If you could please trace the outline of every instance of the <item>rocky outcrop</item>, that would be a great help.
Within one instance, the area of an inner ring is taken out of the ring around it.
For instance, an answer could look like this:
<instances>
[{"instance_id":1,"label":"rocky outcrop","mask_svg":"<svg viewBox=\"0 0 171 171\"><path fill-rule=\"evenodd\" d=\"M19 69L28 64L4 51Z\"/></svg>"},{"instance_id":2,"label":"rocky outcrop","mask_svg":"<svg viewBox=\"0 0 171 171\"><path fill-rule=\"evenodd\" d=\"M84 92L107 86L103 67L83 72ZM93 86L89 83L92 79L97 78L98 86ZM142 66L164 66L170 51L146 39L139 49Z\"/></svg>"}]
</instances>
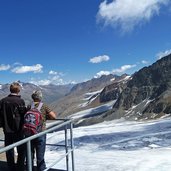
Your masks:
<instances>
[{"instance_id":1,"label":"rocky outcrop","mask_svg":"<svg viewBox=\"0 0 171 171\"><path fill-rule=\"evenodd\" d=\"M146 119L157 118L167 114L171 114L171 55L167 55L169 56L164 57L148 67L145 67L140 70L134 74L133 73L132 79L128 82L126 87L122 92L113 107L112 115L118 114L118 110L121 116L125 116L128 118L140 119L144 118ZM143 106L141 105L144 104Z\"/></svg>"},{"instance_id":2,"label":"rocky outcrop","mask_svg":"<svg viewBox=\"0 0 171 171\"><path fill-rule=\"evenodd\" d=\"M131 77L125 74L123 75L119 78L116 78L114 82L111 84L105 87L101 93L100 94L100 98L99 96L100 102L100 103L104 103L109 101L118 99L118 98L125 87L127 82L131 79Z\"/></svg>"}]
</instances>

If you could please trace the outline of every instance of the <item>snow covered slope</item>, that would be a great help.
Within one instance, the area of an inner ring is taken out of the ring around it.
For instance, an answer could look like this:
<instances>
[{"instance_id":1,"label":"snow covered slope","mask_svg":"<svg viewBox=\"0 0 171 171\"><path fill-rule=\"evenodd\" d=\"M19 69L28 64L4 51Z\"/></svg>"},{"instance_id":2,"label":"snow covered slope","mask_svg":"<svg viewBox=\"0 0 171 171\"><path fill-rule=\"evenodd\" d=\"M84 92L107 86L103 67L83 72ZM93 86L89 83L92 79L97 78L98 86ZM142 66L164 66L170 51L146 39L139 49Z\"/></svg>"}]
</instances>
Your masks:
<instances>
[{"instance_id":1,"label":"snow covered slope","mask_svg":"<svg viewBox=\"0 0 171 171\"><path fill-rule=\"evenodd\" d=\"M157 121L135 122L137 121L125 121L124 119L120 119L101 123L89 126L83 127L74 128L75 156L75 170L78 171L167 171L171 170L171 119L161 119ZM59 148L47 147L46 156L46 161L48 165L56 158L63 154L63 150ZM48 143L63 143L63 131L54 133L48 135ZM65 159L55 166L55 168L65 168Z\"/></svg>"}]
</instances>

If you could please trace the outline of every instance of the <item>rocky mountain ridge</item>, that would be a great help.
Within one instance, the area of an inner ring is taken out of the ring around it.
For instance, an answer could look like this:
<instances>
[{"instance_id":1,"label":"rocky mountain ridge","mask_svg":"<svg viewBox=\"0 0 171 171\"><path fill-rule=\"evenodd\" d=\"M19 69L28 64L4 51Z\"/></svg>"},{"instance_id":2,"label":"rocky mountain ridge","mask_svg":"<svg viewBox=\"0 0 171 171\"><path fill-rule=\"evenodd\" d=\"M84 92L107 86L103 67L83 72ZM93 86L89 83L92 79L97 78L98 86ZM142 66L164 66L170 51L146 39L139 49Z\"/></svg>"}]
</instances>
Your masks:
<instances>
[{"instance_id":1,"label":"rocky mountain ridge","mask_svg":"<svg viewBox=\"0 0 171 171\"><path fill-rule=\"evenodd\" d=\"M169 116L171 115L171 54L167 56L160 59L151 65L143 68L138 71L131 76L124 74L120 76L112 75L105 75L99 78L94 78L85 82L77 84L73 86L69 85L61 86L51 85L38 87L35 85L28 83L22 83L23 89L21 95L26 99L30 98L30 93L31 95L33 89L42 89L45 98L44 100L48 101L53 109L53 110L57 112L60 118L64 118L69 116L75 113L100 106L108 103L114 101L113 109L102 113L98 115L83 119L81 125L86 125L94 123L101 122L105 120L117 119L123 117L127 119L135 120L146 119L146 120L159 118ZM0 85L0 97L7 93L9 85Z\"/></svg>"},{"instance_id":2,"label":"rocky mountain ridge","mask_svg":"<svg viewBox=\"0 0 171 171\"><path fill-rule=\"evenodd\" d=\"M128 119L132 119L136 120L143 119L154 119L167 116L170 116L171 112L171 54L167 56L166 56L147 67L145 67L141 69L137 72L132 75L132 79L128 81L126 86L118 98L118 99L114 105L112 111L108 112L105 116L107 118L116 118L125 117Z\"/></svg>"},{"instance_id":3,"label":"rocky mountain ridge","mask_svg":"<svg viewBox=\"0 0 171 171\"><path fill-rule=\"evenodd\" d=\"M85 82L77 84L76 84L66 96L56 101L51 104L55 110L59 112L57 113L62 117L66 117L74 113L91 108L96 107L109 101L113 100L117 98L117 92L119 92L121 87L119 89L120 82L122 79L124 83L124 78L130 78L125 74L121 76L118 76L110 74L111 75L103 75L102 77L98 78L94 78ZM110 86L111 84L115 84L115 86ZM115 95L111 92L116 92L116 94ZM106 87L105 89L103 88Z\"/></svg>"}]
</instances>

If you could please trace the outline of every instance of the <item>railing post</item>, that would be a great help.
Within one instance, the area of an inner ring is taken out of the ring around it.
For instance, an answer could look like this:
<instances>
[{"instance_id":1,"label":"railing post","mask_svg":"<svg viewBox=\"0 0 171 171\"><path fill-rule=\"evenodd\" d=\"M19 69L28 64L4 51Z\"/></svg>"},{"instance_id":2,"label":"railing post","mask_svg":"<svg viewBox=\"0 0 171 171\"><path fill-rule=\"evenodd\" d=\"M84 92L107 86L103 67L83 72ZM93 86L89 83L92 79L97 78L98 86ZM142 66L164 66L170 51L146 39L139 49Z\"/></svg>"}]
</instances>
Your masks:
<instances>
[{"instance_id":1,"label":"railing post","mask_svg":"<svg viewBox=\"0 0 171 171\"><path fill-rule=\"evenodd\" d=\"M72 171L75 171L75 167L74 162L75 164L74 159L74 147L73 134L73 124L71 121L70 126L70 133L71 147L71 152L72 166Z\"/></svg>"},{"instance_id":2,"label":"railing post","mask_svg":"<svg viewBox=\"0 0 171 171\"><path fill-rule=\"evenodd\" d=\"M67 128L67 124L65 127L65 147L66 155L68 152L68 141ZM67 171L69 171L69 158L67 154L66 156L66 165Z\"/></svg>"},{"instance_id":3,"label":"railing post","mask_svg":"<svg viewBox=\"0 0 171 171\"><path fill-rule=\"evenodd\" d=\"M29 140L27 143L27 167L28 171L32 171L32 161L31 148L31 144Z\"/></svg>"},{"instance_id":4,"label":"railing post","mask_svg":"<svg viewBox=\"0 0 171 171\"><path fill-rule=\"evenodd\" d=\"M72 158L72 171L74 171L74 156L73 149L74 147L73 142L72 121L70 120L64 120L64 122L60 123L57 125L53 124L53 126L48 128L48 129L43 131L43 132L37 134L30 137L26 137L26 138L22 140L7 146L2 148L0 148L0 154L15 147L19 146L23 144L26 144L26 149L27 153L26 158L27 171L32 171L33 169L32 155L31 150L31 141L37 138L50 132L55 131L60 128L63 128L65 132L65 144L61 146L65 147L65 150L66 154L61 158L57 160L57 162L52 164L46 169L44 170L48 170L58 162L65 158L66 158L66 171L68 171L70 170L69 165L69 153L71 152ZM69 137L68 136L68 127L70 130L70 137ZM67 148L71 148L71 151L69 149ZM67 138L70 138L70 141L69 139Z\"/></svg>"}]
</instances>

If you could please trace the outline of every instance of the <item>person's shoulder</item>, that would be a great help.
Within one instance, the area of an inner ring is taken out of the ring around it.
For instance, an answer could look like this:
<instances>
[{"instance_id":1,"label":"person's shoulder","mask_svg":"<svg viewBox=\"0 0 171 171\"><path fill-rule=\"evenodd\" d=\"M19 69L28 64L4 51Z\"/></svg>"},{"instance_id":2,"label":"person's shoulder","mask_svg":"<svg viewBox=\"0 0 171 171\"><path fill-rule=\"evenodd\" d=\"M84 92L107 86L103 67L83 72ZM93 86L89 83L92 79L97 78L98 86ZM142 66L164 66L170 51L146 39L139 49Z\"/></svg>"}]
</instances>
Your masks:
<instances>
[{"instance_id":1,"label":"person's shoulder","mask_svg":"<svg viewBox=\"0 0 171 171\"><path fill-rule=\"evenodd\" d=\"M9 97L10 96L5 96L7 97L3 97L0 101L2 102L6 101Z\"/></svg>"},{"instance_id":2,"label":"person's shoulder","mask_svg":"<svg viewBox=\"0 0 171 171\"><path fill-rule=\"evenodd\" d=\"M50 106L45 103L43 103L42 108L44 108L47 114L48 113L52 111L50 107L48 107Z\"/></svg>"},{"instance_id":3,"label":"person's shoulder","mask_svg":"<svg viewBox=\"0 0 171 171\"><path fill-rule=\"evenodd\" d=\"M42 107L46 108L50 108L48 107L50 106L45 103L41 102L43 103L42 106Z\"/></svg>"},{"instance_id":4,"label":"person's shoulder","mask_svg":"<svg viewBox=\"0 0 171 171\"><path fill-rule=\"evenodd\" d=\"M15 97L16 101L18 101L20 103L25 104L25 100L22 98L20 97L22 96L17 96Z\"/></svg>"},{"instance_id":5,"label":"person's shoulder","mask_svg":"<svg viewBox=\"0 0 171 171\"><path fill-rule=\"evenodd\" d=\"M48 106L49 105L45 102L41 102L44 106Z\"/></svg>"},{"instance_id":6,"label":"person's shoulder","mask_svg":"<svg viewBox=\"0 0 171 171\"><path fill-rule=\"evenodd\" d=\"M21 101L25 102L25 101L22 97L21 99L20 97Z\"/></svg>"}]
</instances>

